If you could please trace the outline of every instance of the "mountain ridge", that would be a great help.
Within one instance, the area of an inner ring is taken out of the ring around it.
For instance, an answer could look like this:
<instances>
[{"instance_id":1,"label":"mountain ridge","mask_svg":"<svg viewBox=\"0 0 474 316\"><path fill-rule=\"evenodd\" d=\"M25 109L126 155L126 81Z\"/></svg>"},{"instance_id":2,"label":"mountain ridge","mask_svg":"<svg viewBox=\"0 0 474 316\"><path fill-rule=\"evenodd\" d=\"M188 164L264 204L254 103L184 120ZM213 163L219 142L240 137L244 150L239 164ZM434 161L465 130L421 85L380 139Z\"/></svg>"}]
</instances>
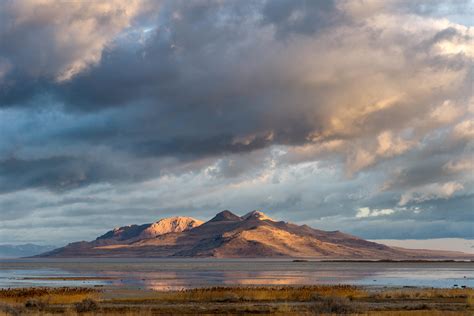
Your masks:
<instances>
[{"instance_id":1,"label":"mountain ridge","mask_svg":"<svg viewBox=\"0 0 474 316\"><path fill-rule=\"evenodd\" d=\"M0 244L0 259L11 258L18 258L37 255L56 248L58 246L48 245L41 245L30 243L26 243L24 244Z\"/></svg>"},{"instance_id":2,"label":"mountain ridge","mask_svg":"<svg viewBox=\"0 0 474 316\"><path fill-rule=\"evenodd\" d=\"M123 226L112 230L89 242L84 241L71 244L40 255L40 257L205 257L228 258L261 258L265 257L276 258L280 257L331 259L435 259L470 258L474 256L458 252L436 251L417 252L409 249L390 247L337 231L318 230L307 225L298 225L282 221L276 221L259 211L253 211L241 216L226 210L217 214L206 223L189 217L177 217L165 218L150 224Z\"/></svg>"}]
</instances>

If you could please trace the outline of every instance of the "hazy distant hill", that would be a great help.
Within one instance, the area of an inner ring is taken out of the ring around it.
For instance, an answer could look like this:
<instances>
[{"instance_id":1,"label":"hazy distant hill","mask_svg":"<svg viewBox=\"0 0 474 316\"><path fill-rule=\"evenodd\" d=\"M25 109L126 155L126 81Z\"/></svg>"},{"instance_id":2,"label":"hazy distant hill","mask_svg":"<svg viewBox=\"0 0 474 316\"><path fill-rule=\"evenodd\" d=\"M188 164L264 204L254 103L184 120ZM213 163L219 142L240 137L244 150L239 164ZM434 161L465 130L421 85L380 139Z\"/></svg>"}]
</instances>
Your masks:
<instances>
[{"instance_id":1,"label":"hazy distant hill","mask_svg":"<svg viewBox=\"0 0 474 316\"><path fill-rule=\"evenodd\" d=\"M15 258L33 256L51 250L55 248L54 246L43 246L34 244L30 244L14 245L7 244L3 245L0 245L0 258Z\"/></svg>"},{"instance_id":2,"label":"hazy distant hill","mask_svg":"<svg viewBox=\"0 0 474 316\"><path fill-rule=\"evenodd\" d=\"M337 231L325 231L314 229L306 225L301 226L281 221L275 221L261 212L253 211L241 217L226 210L204 223L189 217L177 217L167 218L151 224L125 226L112 230L90 242L77 242L41 255L45 257L217 257L225 258L256 257L288 257L334 259L418 259L441 258L470 258L467 254L456 252L413 250L391 247L366 240Z\"/></svg>"}]
</instances>

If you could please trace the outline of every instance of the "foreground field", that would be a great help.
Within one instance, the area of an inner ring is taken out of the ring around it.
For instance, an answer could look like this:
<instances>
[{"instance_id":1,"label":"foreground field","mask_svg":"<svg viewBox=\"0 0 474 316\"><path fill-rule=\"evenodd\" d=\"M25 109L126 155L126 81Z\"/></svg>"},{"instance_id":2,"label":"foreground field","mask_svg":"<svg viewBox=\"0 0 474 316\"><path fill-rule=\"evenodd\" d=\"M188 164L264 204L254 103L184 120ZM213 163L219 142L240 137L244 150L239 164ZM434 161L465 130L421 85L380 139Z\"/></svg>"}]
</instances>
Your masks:
<instances>
[{"instance_id":1,"label":"foreground field","mask_svg":"<svg viewBox=\"0 0 474 316\"><path fill-rule=\"evenodd\" d=\"M288 314L313 315L349 314L358 315L383 315L387 316L404 315L474 315L474 290L469 288L459 289L424 289L420 288L378 289L363 288L345 285L336 286L272 287L222 287L163 292L140 290L131 290L80 288L29 288L0 290L0 315L51 315L56 314L77 315L87 314L114 315L118 314L133 315L234 314L264 314L281 315Z\"/></svg>"}]
</instances>

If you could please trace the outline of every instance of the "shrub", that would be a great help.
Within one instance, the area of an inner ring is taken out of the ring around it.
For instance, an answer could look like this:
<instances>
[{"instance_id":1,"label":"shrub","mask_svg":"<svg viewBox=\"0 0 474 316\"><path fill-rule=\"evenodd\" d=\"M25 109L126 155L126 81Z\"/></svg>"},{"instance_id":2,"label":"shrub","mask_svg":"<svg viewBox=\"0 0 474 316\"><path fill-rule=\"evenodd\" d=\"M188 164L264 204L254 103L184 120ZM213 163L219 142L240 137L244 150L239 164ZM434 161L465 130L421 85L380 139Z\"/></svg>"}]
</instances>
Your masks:
<instances>
[{"instance_id":1,"label":"shrub","mask_svg":"<svg viewBox=\"0 0 474 316\"><path fill-rule=\"evenodd\" d=\"M0 315L2 315L19 316L23 314L21 307L16 307L5 304L0 304Z\"/></svg>"},{"instance_id":2,"label":"shrub","mask_svg":"<svg viewBox=\"0 0 474 316\"><path fill-rule=\"evenodd\" d=\"M233 293L225 293L220 297L216 298L216 301L221 302L238 302L242 299L237 294Z\"/></svg>"},{"instance_id":3,"label":"shrub","mask_svg":"<svg viewBox=\"0 0 474 316\"><path fill-rule=\"evenodd\" d=\"M311 310L316 313L327 313L344 314L348 314L357 312L357 309L354 303L351 303L350 299L339 297L324 297L316 296L314 298L315 302Z\"/></svg>"},{"instance_id":4,"label":"shrub","mask_svg":"<svg viewBox=\"0 0 474 316\"><path fill-rule=\"evenodd\" d=\"M97 310L99 309L99 305L95 300L91 299L87 298L89 299L84 299L84 300L80 302L75 304L76 311L79 313L96 311Z\"/></svg>"},{"instance_id":5,"label":"shrub","mask_svg":"<svg viewBox=\"0 0 474 316\"><path fill-rule=\"evenodd\" d=\"M29 309L34 309L41 310L45 309L46 305L46 304L44 301L35 299L30 299L25 302L24 306Z\"/></svg>"}]
</instances>

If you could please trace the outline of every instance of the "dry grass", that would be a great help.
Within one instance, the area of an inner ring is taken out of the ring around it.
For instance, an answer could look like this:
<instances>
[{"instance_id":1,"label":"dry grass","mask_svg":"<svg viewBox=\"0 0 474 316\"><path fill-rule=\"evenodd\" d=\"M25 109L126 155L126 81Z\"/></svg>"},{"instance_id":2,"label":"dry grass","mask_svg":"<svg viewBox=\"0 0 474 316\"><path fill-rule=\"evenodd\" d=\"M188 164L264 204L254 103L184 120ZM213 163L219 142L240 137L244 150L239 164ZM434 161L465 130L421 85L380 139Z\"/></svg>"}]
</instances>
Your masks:
<instances>
[{"instance_id":1,"label":"dry grass","mask_svg":"<svg viewBox=\"0 0 474 316\"><path fill-rule=\"evenodd\" d=\"M27 288L5 289L0 289L0 303L8 303L25 304L26 302L35 300L47 304L70 304L78 302L88 298L96 298L99 292L96 290L88 288L81 288L62 287L58 288Z\"/></svg>"},{"instance_id":2,"label":"dry grass","mask_svg":"<svg viewBox=\"0 0 474 316\"><path fill-rule=\"evenodd\" d=\"M275 287L221 287L203 288L165 292L156 292L156 294L147 298L150 300L168 302L236 302L269 301L276 302L287 301L298 302L313 301L319 297L344 297L352 299L356 298L367 297L368 293L364 290L353 286L345 285L338 285L334 286L313 286L291 287L287 286ZM130 302L130 299L125 300Z\"/></svg>"},{"instance_id":3,"label":"dry grass","mask_svg":"<svg viewBox=\"0 0 474 316\"><path fill-rule=\"evenodd\" d=\"M156 292L136 290L123 293L116 289L108 289L108 293L86 288L36 288L0 290L0 315L51 315L55 314L78 315L90 315L97 313L104 315L147 315L220 314L315 315L352 314L374 316L435 316L474 315L473 300L474 289L383 289L369 292L363 288L345 285L335 286L312 286L292 287L288 286L268 287L220 287L164 292Z\"/></svg>"},{"instance_id":4,"label":"dry grass","mask_svg":"<svg viewBox=\"0 0 474 316\"><path fill-rule=\"evenodd\" d=\"M473 316L472 311L448 311L444 310L440 311L434 310L416 310L414 311L385 311L367 312L361 315L372 316Z\"/></svg>"},{"instance_id":5,"label":"dry grass","mask_svg":"<svg viewBox=\"0 0 474 316\"><path fill-rule=\"evenodd\" d=\"M313 304L310 308L313 313L319 313L342 314L350 314L359 312L365 310L365 306L358 303L352 301L347 298L343 297L322 297Z\"/></svg>"},{"instance_id":6,"label":"dry grass","mask_svg":"<svg viewBox=\"0 0 474 316\"><path fill-rule=\"evenodd\" d=\"M386 290L377 293L372 295L372 297L380 299L426 299L449 298L468 298L472 300L474 296L474 289L469 288L465 289L427 289L423 288L415 289L408 289Z\"/></svg>"}]
</instances>

